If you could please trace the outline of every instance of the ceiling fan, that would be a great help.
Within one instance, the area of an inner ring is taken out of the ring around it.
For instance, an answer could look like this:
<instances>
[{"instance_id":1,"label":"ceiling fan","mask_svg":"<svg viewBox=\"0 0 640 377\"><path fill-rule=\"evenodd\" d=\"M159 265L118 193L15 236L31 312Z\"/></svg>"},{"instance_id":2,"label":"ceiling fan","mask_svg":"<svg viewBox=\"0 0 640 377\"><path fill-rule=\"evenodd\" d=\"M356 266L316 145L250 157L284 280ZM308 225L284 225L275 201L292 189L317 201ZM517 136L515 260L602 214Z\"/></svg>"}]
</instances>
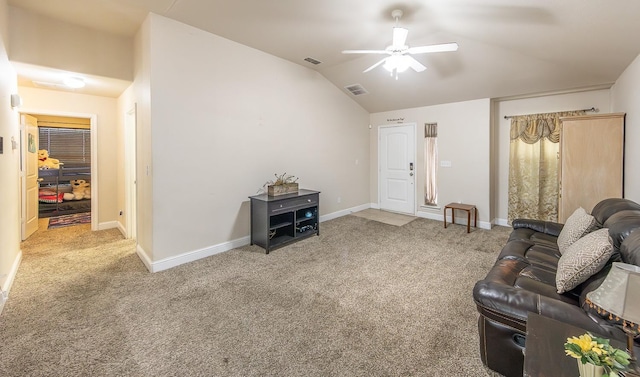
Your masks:
<instances>
[{"instance_id":1,"label":"ceiling fan","mask_svg":"<svg viewBox=\"0 0 640 377\"><path fill-rule=\"evenodd\" d=\"M406 71L409 67L418 72L424 71L426 67L410 55L415 54L455 51L459 48L456 42L450 43L439 44L415 47L410 47L405 44L409 30L398 26L398 21L403 15L402 10L392 10L391 16L396 20L396 26L393 27L393 35L392 44L383 50L345 50L341 52L344 54L385 54L389 55L362 72L364 73L368 72L382 64L384 68L398 79L398 73Z\"/></svg>"}]
</instances>

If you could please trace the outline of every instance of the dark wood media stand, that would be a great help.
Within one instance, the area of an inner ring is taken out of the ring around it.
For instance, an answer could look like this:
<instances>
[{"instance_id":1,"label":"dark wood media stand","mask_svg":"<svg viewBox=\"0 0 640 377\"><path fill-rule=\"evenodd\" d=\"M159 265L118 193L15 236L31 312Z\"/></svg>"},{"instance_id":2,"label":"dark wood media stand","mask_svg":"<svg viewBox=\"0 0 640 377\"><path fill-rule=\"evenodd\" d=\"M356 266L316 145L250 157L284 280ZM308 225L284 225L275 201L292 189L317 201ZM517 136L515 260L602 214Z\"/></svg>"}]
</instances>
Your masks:
<instances>
[{"instance_id":1,"label":"dark wood media stand","mask_svg":"<svg viewBox=\"0 0 640 377\"><path fill-rule=\"evenodd\" d=\"M267 254L272 250L314 235L319 235L319 192L301 189L298 193L287 194L278 196L270 196L263 194L249 197L251 201L251 243L264 248Z\"/></svg>"}]
</instances>

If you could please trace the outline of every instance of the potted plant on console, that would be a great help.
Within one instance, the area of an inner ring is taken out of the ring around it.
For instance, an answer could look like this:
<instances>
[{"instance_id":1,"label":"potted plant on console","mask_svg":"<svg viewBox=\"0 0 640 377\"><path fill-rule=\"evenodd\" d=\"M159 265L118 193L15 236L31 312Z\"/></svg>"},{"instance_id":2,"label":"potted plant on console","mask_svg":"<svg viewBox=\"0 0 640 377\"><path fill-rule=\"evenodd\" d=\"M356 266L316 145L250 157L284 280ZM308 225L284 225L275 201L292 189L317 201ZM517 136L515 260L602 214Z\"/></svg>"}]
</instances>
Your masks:
<instances>
[{"instance_id":1,"label":"potted plant on console","mask_svg":"<svg viewBox=\"0 0 640 377\"><path fill-rule=\"evenodd\" d=\"M286 194L297 193L299 188L297 182L298 178L292 175L287 175L287 172L280 175L274 174L276 179L268 181L262 186L267 188L266 193L267 191L268 196L277 196Z\"/></svg>"}]
</instances>

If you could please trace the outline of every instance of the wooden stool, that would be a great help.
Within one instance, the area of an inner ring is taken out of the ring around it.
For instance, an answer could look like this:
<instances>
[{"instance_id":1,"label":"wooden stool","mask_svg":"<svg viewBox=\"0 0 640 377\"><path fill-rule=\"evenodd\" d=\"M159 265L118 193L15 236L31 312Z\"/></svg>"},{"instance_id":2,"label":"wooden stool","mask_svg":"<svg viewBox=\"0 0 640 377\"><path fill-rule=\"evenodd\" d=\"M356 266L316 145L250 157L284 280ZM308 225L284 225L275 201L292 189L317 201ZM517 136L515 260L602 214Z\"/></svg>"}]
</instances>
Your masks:
<instances>
[{"instance_id":1,"label":"wooden stool","mask_svg":"<svg viewBox=\"0 0 640 377\"><path fill-rule=\"evenodd\" d=\"M444 228L448 227L447 226L447 209L451 209L451 223L455 225L455 209L467 211L467 233L471 232L470 231L470 223L471 211L474 210L474 227L477 228L477 209L475 205L464 204L460 203L450 203L444 207Z\"/></svg>"}]
</instances>

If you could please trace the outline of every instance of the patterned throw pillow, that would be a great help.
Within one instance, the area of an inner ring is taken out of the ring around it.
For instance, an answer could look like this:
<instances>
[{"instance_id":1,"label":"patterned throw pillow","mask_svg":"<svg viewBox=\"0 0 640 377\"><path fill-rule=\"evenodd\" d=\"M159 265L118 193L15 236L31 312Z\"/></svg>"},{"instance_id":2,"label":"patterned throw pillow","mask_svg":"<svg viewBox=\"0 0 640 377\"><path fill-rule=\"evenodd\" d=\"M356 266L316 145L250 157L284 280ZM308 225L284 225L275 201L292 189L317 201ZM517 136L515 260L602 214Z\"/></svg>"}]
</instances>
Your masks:
<instances>
[{"instance_id":1,"label":"patterned throw pillow","mask_svg":"<svg viewBox=\"0 0 640 377\"><path fill-rule=\"evenodd\" d=\"M567 220L558 237L557 242L558 247L561 254L565 252L568 247L581 238L592 231L597 227L597 223L594 217L586 213L584 209L580 207L574 211L574 212Z\"/></svg>"},{"instance_id":2,"label":"patterned throw pillow","mask_svg":"<svg viewBox=\"0 0 640 377\"><path fill-rule=\"evenodd\" d=\"M607 228L603 228L588 234L569 246L558 262L558 266L556 276L556 285L558 293L564 293L574 288L604 267L613 253L613 248Z\"/></svg>"}]
</instances>

